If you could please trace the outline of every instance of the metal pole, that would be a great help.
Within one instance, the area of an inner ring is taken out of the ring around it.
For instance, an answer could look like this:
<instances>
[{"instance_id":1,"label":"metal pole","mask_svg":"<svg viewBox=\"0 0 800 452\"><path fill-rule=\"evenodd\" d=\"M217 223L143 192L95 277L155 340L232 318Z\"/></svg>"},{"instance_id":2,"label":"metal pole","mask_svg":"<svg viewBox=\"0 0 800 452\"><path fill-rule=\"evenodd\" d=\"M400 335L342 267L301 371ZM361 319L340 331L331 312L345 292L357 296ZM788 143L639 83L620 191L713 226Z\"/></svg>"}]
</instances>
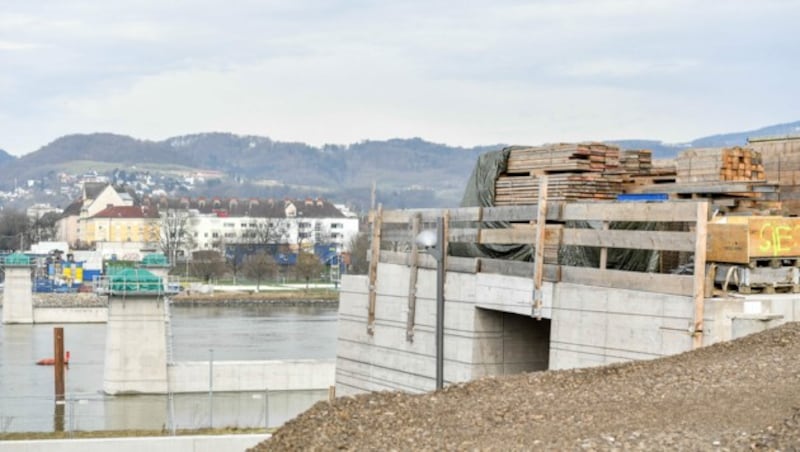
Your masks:
<instances>
[{"instance_id":1,"label":"metal pole","mask_svg":"<svg viewBox=\"0 0 800 452\"><path fill-rule=\"evenodd\" d=\"M436 292L436 299L437 303L436 308L436 389L439 390L443 388L444 354L444 278L444 237L443 222L442 218L437 218L437 242L435 248L435 255L437 263Z\"/></svg>"},{"instance_id":2,"label":"metal pole","mask_svg":"<svg viewBox=\"0 0 800 452\"><path fill-rule=\"evenodd\" d=\"M209 428L213 428L213 349L209 349L209 355L210 353L209 362Z\"/></svg>"}]
</instances>

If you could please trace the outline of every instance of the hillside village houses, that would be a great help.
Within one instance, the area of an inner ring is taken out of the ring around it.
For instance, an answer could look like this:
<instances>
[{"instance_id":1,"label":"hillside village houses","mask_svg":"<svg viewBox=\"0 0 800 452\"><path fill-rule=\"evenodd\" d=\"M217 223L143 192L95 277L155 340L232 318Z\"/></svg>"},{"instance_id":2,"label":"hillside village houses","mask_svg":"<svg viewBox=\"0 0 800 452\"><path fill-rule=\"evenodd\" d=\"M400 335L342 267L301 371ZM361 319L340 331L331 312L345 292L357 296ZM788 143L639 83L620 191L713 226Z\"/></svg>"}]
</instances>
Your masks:
<instances>
[{"instance_id":1,"label":"hillside village houses","mask_svg":"<svg viewBox=\"0 0 800 452\"><path fill-rule=\"evenodd\" d=\"M226 246L250 243L268 243L280 245L295 252L300 248L311 251L316 244L332 245L342 252L358 232L359 220L356 215L344 208L318 198L301 200L248 199L196 198L144 198L137 206L129 193L119 192L109 184L85 183L82 198L68 206L58 224L59 240L66 242L73 248L94 248L106 254L115 254L114 249L123 250L128 257L132 248L138 248L141 255L161 249L162 237L166 229L167 217L179 216L185 219L183 244L177 254L190 255L192 251L216 249L222 252ZM270 237L263 236L266 230Z\"/></svg>"}]
</instances>

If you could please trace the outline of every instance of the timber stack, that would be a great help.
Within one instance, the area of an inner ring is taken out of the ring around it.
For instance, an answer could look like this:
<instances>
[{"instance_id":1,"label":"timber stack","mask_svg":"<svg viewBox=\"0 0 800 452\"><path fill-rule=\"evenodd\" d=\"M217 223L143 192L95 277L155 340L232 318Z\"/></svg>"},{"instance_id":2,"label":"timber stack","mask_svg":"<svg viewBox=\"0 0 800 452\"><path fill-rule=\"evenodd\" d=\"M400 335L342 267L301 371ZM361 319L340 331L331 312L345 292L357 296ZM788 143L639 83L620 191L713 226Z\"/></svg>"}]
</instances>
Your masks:
<instances>
[{"instance_id":1,"label":"timber stack","mask_svg":"<svg viewBox=\"0 0 800 452\"><path fill-rule=\"evenodd\" d=\"M770 198L781 203L785 211L795 215L800 214L800 136L790 136L788 137L766 137L749 139L747 146L761 153L763 160L766 179L770 184L776 184L779 188L779 192Z\"/></svg>"},{"instance_id":2,"label":"timber stack","mask_svg":"<svg viewBox=\"0 0 800 452\"><path fill-rule=\"evenodd\" d=\"M587 143L567 144L563 143L534 147L514 147L510 149L506 173L498 178L495 185L495 205L520 205L536 203L541 176L548 175L548 186L547 199L565 201L592 199L615 199L622 191L622 178L620 174L620 149L616 146L593 142Z\"/></svg>"},{"instance_id":3,"label":"timber stack","mask_svg":"<svg viewBox=\"0 0 800 452\"><path fill-rule=\"evenodd\" d=\"M731 148L707 148L691 149L681 152L676 160L677 168L677 175L676 182L681 183L732 181L743 181L758 182L766 180L763 162L760 153L751 149L736 147Z\"/></svg>"},{"instance_id":4,"label":"timber stack","mask_svg":"<svg viewBox=\"0 0 800 452\"><path fill-rule=\"evenodd\" d=\"M622 150L614 145L594 142L571 144L564 143L533 147L513 147L509 149L506 171L495 180L495 206L537 204L541 177L546 175L548 179L547 199L555 201L612 200L623 194L665 194L670 199L708 199L714 209L724 213L742 213L764 215L800 215L800 136L792 137L753 139L744 147L689 149L682 152L673 160L654 160L650 150Z\"/></svg>"}]
</instances>

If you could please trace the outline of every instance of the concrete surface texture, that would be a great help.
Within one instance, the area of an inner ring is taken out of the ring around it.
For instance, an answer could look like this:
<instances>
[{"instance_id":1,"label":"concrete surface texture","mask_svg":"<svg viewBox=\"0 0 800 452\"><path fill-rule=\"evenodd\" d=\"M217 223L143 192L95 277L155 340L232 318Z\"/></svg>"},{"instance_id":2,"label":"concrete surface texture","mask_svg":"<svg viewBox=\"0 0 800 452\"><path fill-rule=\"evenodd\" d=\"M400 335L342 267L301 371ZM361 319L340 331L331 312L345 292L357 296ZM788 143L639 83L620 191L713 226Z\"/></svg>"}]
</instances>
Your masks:
<instances>
[{"instance_id":1,"label":"concrete surface texture","mask_svg":"<svg viewBox=\"0 0 800 452\"><path fill-rule=\"evenodd\" d=\"M17 267L11 266L4 266L5 280L3 294L3 323L33 323L34 319L33 314L31 271L30 267L24 266Z\"/></svg>"},{"instance_id":2,"label":"concrete surface texture","mask_svg":"<svg viewBox=\"0 0 800 452\"><path fill-rule=\"evenodd\" d=\"M103 389L108 394L141 393L167 393L166 334L164 304L163 298L155 295L129 293L110 297L108 311Z\"/></svg>"},{"instance_id":3,"label":"concrete surface texture","mask_svg":"<svg viewBox=\"0 0 800 452\"><path fill-rule=\"evenodd\" d=\"M658 358L692 350L694 299L690 296L659 293L656 286L651 291L601 287L563 282L543 284L541 309L534 311L532 279L494 274L447 272L445 287L444 379L447 384L488 376L536 370L581 368L627 361ZM337 395L384 390L400 390L416 393L435 389L435 270L418 269L415 311L412 328L413 340L408 340L410 267L382 262L377 268L374 335L367 334L369 284L367 276L347 275L343 278L340 296L336 377ZM705 299L703 345L730 340L791 321L800 320L800 294L772 295L765 294Z\"/></svg>"}]
</instances>

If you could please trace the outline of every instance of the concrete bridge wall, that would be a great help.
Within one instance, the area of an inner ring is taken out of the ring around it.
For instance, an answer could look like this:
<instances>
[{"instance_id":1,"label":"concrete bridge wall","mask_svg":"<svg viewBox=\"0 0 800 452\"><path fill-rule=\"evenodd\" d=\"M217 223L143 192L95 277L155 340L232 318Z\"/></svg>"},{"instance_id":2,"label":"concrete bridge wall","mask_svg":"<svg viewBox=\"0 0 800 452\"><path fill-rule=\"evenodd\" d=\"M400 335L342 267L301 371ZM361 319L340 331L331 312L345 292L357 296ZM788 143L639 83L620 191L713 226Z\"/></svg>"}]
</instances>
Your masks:
<instances>
[{"instance_id":1,"label":"concrete bridge wall","mask_svg":"<svg viewBox=\"0 0 800 452\"><path fill-rule=\"evenodd\" d=\"M378 285L374 336L367 335L368 280L366 276L346 276L342 282L339 309L339 326L336 369L337 395L389 389L399 389L412 392L423 392L435 389L435 271L419 269L417 284L416 311L412 341L407 341L408 294L409 268L401 265L380 264L378 268ZM524 319L524 327L518 317L498 310L481 308L476 301L476 293L511 292L519 297L510 304L521 310L521 293L524 289L522 278L506 277L477 278L474 274L449 272L447 276L445 291L447 300L445 310L444 379L446 383L465 381L483 376L547 368L550 321L546 318L542 320ZM495 307L486 302L485 307Z\"/></svg>"},{"instance_id":2,"label":"concrete bridge wall","mask_svg":"<svg viewBox=\"0 0 800 452\"><path fill-rule=\"evenodd\" d=\"M563 282L544 284L542 308L535 314L532 305L533 282L531 278L482 273L447 272L445 288L445 311L444 378L446 384L492 375L538 370L586 367L640 359L649 359L690 351L693 346L694 300L693 296L657 293L657 285L650 291L613 288ZM377 268L374 336L367 335L367 323L369 284L366 276L345 275L341 286L336 374L337 395L379 390L429 391L435 389L435 270L418 269L414 342L406 340L410 267L405 265L382 263ZM770 295L765 294L704 299L704 345L729 340L789 321L800 320L800 294Z\"/></svg>"}]
</instances>

